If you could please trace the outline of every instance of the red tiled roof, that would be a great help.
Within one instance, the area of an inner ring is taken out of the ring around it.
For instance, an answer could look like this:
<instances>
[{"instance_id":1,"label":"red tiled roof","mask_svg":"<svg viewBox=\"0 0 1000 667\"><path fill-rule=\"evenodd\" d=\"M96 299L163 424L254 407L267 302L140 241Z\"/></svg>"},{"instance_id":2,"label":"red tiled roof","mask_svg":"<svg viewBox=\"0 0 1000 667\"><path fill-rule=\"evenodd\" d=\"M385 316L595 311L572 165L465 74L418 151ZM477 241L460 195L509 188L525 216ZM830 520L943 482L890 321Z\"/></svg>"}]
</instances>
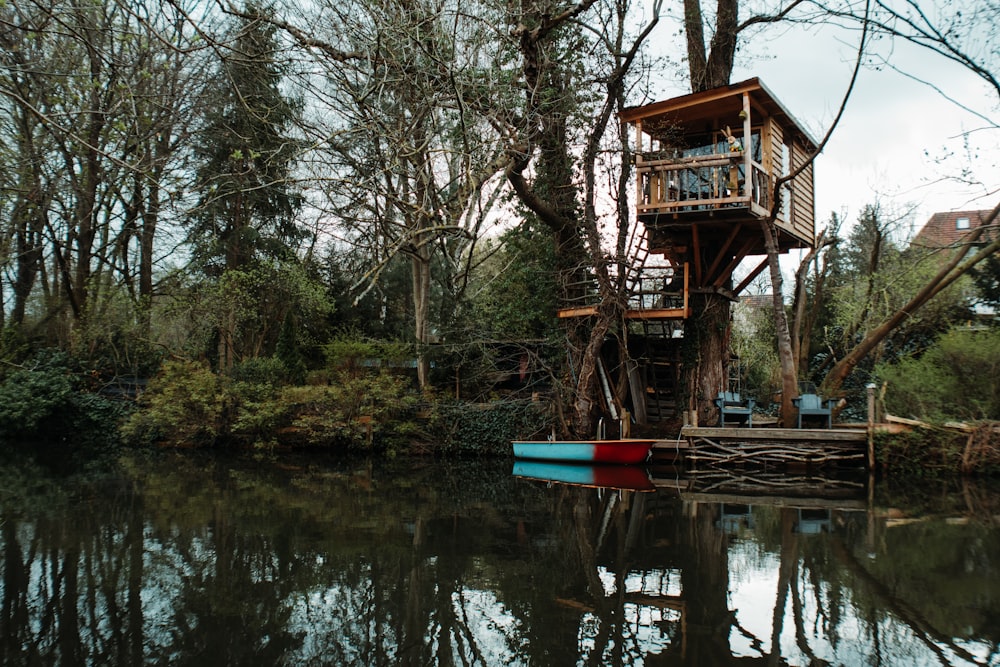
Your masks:
<instances>
[{"instance_id":1,"label":"red tiled roof","mask_svg":"<svg viewBox=\"0 0 1000 667\"><path fill-rule=\"evenodd\" d=\"M991 210L974 210L970 211L939 212L933 214L912 240L910 245L926 248L938 249L955 245L967 234L981 225L983 221ZM957 221L963 218L968 218L968 227L964 229L958 228Z\"/></svg>"}]
</instances>

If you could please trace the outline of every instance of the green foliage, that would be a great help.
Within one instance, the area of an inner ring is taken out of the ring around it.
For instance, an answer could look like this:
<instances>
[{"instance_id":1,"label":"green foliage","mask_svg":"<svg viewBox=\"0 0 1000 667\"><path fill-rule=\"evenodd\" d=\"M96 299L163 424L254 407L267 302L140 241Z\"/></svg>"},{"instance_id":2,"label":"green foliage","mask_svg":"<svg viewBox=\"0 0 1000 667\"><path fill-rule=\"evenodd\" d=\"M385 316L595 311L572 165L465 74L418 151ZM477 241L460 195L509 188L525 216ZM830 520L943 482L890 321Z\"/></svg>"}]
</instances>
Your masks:
<instances>
[{"instance_id":1,"label":"green foliage","mask_svg":"<svg viewBox=\"0 0 1000 667\"><path fill-rule=\"evenodd\" d=\"M877 376L888 383L886 406L890 413L937 421L953 419L1000 419L1000 384L995 380L1000 374L1000 331L994 329L978 331L956 329L941 337L937 344L921 356L907 359L895 365L884 364L878 367Z\"/></svg>"},{"instance_id":2,"label":"green foliage","mask_svg":"<svg viewBox=\"0 0 1000 667\"><path fill-rule=\"evenodd\" d=\"M215 374L204 364L182 361L171 361L164 364L159 375L150 382L139 403L140 409L132 415L122 428L122 435L127 440L143 443L162 441L172 445L201 446L212 445L228 433L229 379Z\"/></svg>"},{"instance_id":3,"label":"green foliage","mask_svg":"<svg viewBox=\"0 0 1000 667\"><path fill-rule=\"evenodd\" d=\"M782 389L780 363L775 345L776 335L773 313L770 304L762 307L742 302L735 306L731 350L739 358L743 394L757 398L758 404L765 405L773 394Z\"/></svg>"},{"instance_id":4,"label":"green foliage","mask_svg":"<svg viewBox=\"0 0 1000 667\"><path fill-rule=\"evenodd\" d=\"M68 367L68 359L64 354L44 352L38 355L30 366L16 369L6 375L0 389L0 432L6 437L30 435L36 433L47 423L61 417L61 413L70 405L78 384Z\"/></svg>"},{"instance_id":5,"label":"green foliage","mask_svg":"<svg viewBox=\"0 0 1000 667\"><path fill-rule=\"evenodd\" d=\"M978 290L981 301L995 309L1000 308L1000 255L994 254L984 260L972 273L975 284Z\"/></svg>"},{"instance_id":6,"label":"green foliage","mask_svg":"<svg viewBox=\"0 0 1000 667\"><path fill-rule=\"evenodd\" d=\"M258 357L245 360L235 365L229 374L233 381L254 385L277 386L291 382L287 366L282 360L272 357Z\"/></svg>"},{"instance_id":7,"label":"green foliage","mask_svg":"<svg viewBox=\"0 0 1000 667\"><path fill-rule=\"evenodd\" d=\"M287 313L278 338L275 350L275 358L283 364L289 381L294 384L301 384L305 381L306 371L306 362L299 346L295 319L291 313Z\"/></svg>"},{"instance_id":8,"label":"green foliage","mask_svg":"<svg viewBox=\"0 0 1000 667\"><path fill-rule=\"evenodd\" d=\"M812 323L809 373L803 373L818 382L836 359L843 358L863 340L866 334L900 311L939 272L941 255L929 255L906 247L902 241L903 217L894 219L877 205L866 206L846 238L838 238L840 223L835 217L830 222L836 244L827 248L820 263L823 267L822 276L812 276L812 288L821 280L822 287L818 296L812 292L806 297L818 318ZM875 346L843 383L841 389L848 396L863 396L861 389L871 378L874 367L921 354L933 346L940 335L969 317L972 292L971 280L966 277L960 279L916 311L909 313L907 318ZM864 417L864 406L849 405L847 417Z\"/></svg>"},{"instance_id":9,"label":"green foliage","mask_svg":"<svg viewBox=\"0 0 1000 667\"><path fill-rule=\"evenodd\" d=\"M351 248L346 253L331 249L322 264L323 279L328 289L329 298L334 302L335 310L330 323L341 335L352 335L376 339L402 339L411 332L412 303L411 292L412 277L411 268L403 257L395 257L389 260L378 274L378 281L356 300L356 284L358 275L363 275L370 270L372 260L364 256L362 249Z\"/></svg>"},{"instance_id":10,"label":"green foliage","mask_svg":"<svg viewBox=\"0 0 1000 667\"><path fill-rule=\"evenodd\" d=\"M134 441L196 447L219 445L253 447L282 445L358 449L398 449L416 429L409 419L418 397L410 391L408 381L387 372L358 374L337 372L330 385L290 386L282 384L286 367L277 359L262 359L237 365L232 377L220 376L204 365L190 362L169 362L149 386L140 401L140 408L122 428L123 437Z\"/></svg>"},{"instance_id":11,"label":"green foliage","mask_svg":"<svg viewBox=\"0 0 1000 667\"><path fill-rule=\"evenodd\" d=\"M288 437L307 445L344 447L351 450L366 450L375 448L394 452L399 450L418 430L411 417L420 397L410 389L408 380L384 371L379 373L358 375L340 372L331 386L288 387L282 392L281 399L288 407L288 412L292 417Z\"/></svg>"},{"instance_id":12,"label":"green foliage","mask_svg":"<svg viewBox=\"0 0 1000 667\"><path fill-rule=\"evenodd\" d=\"M71 438L74 452L98 453L117 444L113 428L108 428L120 420L126 408L123 404L83 390L82 376L71 359L63 352L45 350L38 353L31 361L6 373L0 384L0 437L9 442L53 441L58 442Z\"/></svg>"},{"instance_id":13,"label":"green foliage","mask_svg":"<svg viewBox=\"0 0 1000 667\"><path fill-rule=\"evenodd\" d=\"M429 429L438 445L440 453L467 454L511 455L511 440L528 437L546 432L552 420L541 403L526 400L494 402L486 404L475 404L456 402L435 404Z\"/></svg>"},{"instance_id":14,"label":"green foliage","mask_svg":"<svg viewBox=\"0 0 1000 667\"><path fill-rule=\"evenodd\" d=\"M328 365L337 368L356 371L368 361L372 361L389 365L398 365L414 358L415 354L412 346L400 342L368 339L361 336L354 332L349 332L338 336L324 345L322 349Z\"/></svg>"},{"instance_id":15,"label":"green foliage","mask_svg":"<svg viewBox=\"0 0 1000 667\"><path fill-rule=\"evenodd\" d=\"M290 176L300 143L289 135L289 129L300 113L300 104L284 95L282 89L283 69L275 56L281 53L274 26L266 20L270 12L250 1L246 6L246 16L236 19L232 28L233 50L221 52L225 58L214 81L214 100L208 105L203 127L194 147L201 163L197 170L200 201L190 234L197 256L211 273L217 273L219 268L238 268L257 258L288 258L292 246L304 236L294 221L303 197L292 186Z\"/></svg>"},{"instance_id":16,"label":"green foliage","mask_svg":"<svg viewBox=\"0 0 1000 667\"><path fill-rule=\"evenodd\" d=\"M476 293L473 310L473 317L477 329L485 336L497 340L538 339L551 335L555 327L558 296L556 275L553 268L556 264L554 244L551 233L540 226L523 225L505 233L499 240L499 246L485 251L494 251L482 265L476 275L474 289Z\"/></svg>"},{"instance_id":17,"label":"green foliage","mask_svg":"<svg viewBox=\"0 0 1000 667\"><path fill-rule=\"evenodd\" d=\"M71 353L105 378L121 375L148 377L157 371L163 355L163 349L151 342L141 309L124 288L107 288L103 293L102 297L74 327L70 341Z\"/></svg>"},{"instance_id":18,"label":"green foliage","mask_svg":"<svg viewBox=\"0 0 1000 667\"><path fill-rule=\"evenodd\" d=\"M257 262L240 269L227 271L222 275L210 306L216 317L215 325L224 337L232 341L236 353L244 358L268 354L274 350L286 321L292 314L302 322L319 322L328 315L332 307L321 284L309 276L301 264L291 262ZM298 339L298 328L285 332L287 347L296 349L310 342Z\"/></svg>"},{"instance_id":19,"label":"green foliage","mask_svg":"<svg viewBox=\"0 0 1000 667\"><path fill-rule=\"evenodd\" d=\"M4 362L17 364L27 359L30 355L30 348L20 328L12 326L8 326L0 330L0 359Z\"/></svg>"},{"instance_id":20,"label":"green foliage","mask_svg":"<svg viewBox=\"0 0 1000 667\"><path fill-rule=\"evenodd\" d=\"M940 429L915 429L914 431L897 434L878 434L875 441L876 449L876 459L884 470L891 471L893 475L905 474L923 478L932 478L953 476L961 470L963 452L967 438L966 434Z\"/></svg>"}]
</instances>

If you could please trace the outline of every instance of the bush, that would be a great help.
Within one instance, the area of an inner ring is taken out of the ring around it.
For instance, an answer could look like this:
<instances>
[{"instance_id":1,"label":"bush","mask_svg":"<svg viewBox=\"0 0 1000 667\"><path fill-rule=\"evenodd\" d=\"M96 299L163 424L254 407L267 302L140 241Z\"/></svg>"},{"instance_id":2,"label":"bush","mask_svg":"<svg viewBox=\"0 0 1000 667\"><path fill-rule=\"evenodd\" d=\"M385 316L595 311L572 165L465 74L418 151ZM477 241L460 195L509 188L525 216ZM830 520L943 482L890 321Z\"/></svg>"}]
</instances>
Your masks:
<instances>
[{"instance_id":1,"label":"bush","mask_svg":"<svg viewBox=\"0 0 1000 667\"><path fill-rule=\"evenodd\" d=\"M236 382L240 382L275 386L284 384L290 381L288 368L279 358L259 357L245 360L235 365L230 372L230 377Z\"/></svg>"},{"instance_id":2,"label":"bush","mask_svg":"<svg viewBox=\"0 0 1000 667\"><path fill-rule=\"evenodd\" d=\"M0 387L0 433L9 438L36 435L43 426L62 418L70 405L78 383L69 370L67 357L58 353L42 353L29 366L9 372Z\"/></svg>"},{"instance_id":3,"label":"bush","mask_svg":"<svg viewBox=\"0 0 1000 667\"><path fill-rule=\"evenodd\" d=\"M108 428L109 424L116 425L126 411L126 405L83 390L82 376L68 356L60 352L42 351L26 364L7 373L0 384L0 436L5 442L58 443L72 439L73 452L91 454L109 450L117 446L116 428Z\"/></svg>"},{"instance_id":4,"label":"bush","mask_svg":"<svg viewBox=\"0 0 1000 667\"><path fill-rule=\"evenodd\" d=\"M356 375L344 372L339 374L331 386L288 387L282 393L281 400L286 403L292 418L287 436L310 446L336 446L354 450L379 449L394 452L404 445L418 430L411 418L419 397L408 389L409 381L384 371L371 375Z\"/></svg>"},{"instance_id":5,"label":"bush","mask_svg":"<svg viewBox=\"0 0 1000 667\"><path fill-rule=\"evenodd\" d=\"M165 441L171 444L203 446L213 444L228 433L227 410L230 401L228 380L215 374L206 365L193 362L170 361L164 364L159 375L151 381L139 401L139 410L122 426L122 435L128 440L147 442Z\"/></svg>"},{"instance_id":6,"label":"bush","mask_svg":"<svg viewBox=\"0 0 1000 667\"><path fill-rule=\"evenodd\" d=\"M345 448L350 450L379 449L393 450L405 442L416 429L409 417L418 398L409 391L407 381L384 372L372 375L337 374L329 386L280 386L274 380L274 373L284 365L269 359L255 363L241 364L236 379L218 376L205 366L189 362L172 362L165 365L160 375L152 381L140 401L140 409L122 428L123 435L129 439L179 446L209 446L220 444L243 446L273 446L278 444Z\"/></svg>"},{"instance_id":7,"label":"bush","mask_svg":"<svg viewBox=\"0 0 1000 667\"><path fill-rule=\"evenodd\" d=\"M528 437L546 431L552 420L541 403L525 400L496 402L487 404L449 403L436 405L431 423L431 432L442 452L465 454L509 455L511 451L511 440Z\"/></svg>"},{"instance_id":8,"label":"bush","mask_svg":"<svg viewBox=\"0 0 1000 667\"><path fill-rule=\"evenodd\" d=\"M895 365L884 365L877 368L876 376L889 384L886 394L886 409L893 414L934 421L960 420L1000 419L1000 384L995 379L1000 373L1000 330L991 329L986 331L954 330L942 336L936 345L918 358L907 359Z\"/></svg>"},{"instance_id":9,"label":"bush","mask_svg":"<svg viewBox=\"0 0 1000 667\"><path fill-rule=\"evenodd\" d=\"M374 363L387 367L398 366L414 358L415 354L412 346L392 341L379 341L364 338L356 334L346 334L335 339L323 346L323 352L329 366L354 373L364 372L365 366Z\"/></svg>"}]
</instances>

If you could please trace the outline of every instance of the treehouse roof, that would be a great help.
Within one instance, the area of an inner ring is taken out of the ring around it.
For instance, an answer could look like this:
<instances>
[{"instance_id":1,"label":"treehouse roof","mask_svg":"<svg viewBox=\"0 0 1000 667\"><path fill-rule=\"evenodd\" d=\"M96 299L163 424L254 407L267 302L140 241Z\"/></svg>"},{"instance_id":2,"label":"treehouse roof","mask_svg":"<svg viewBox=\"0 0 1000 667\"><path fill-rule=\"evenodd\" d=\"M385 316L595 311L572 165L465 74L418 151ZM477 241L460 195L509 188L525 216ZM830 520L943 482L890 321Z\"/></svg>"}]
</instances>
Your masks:
<instances>
[{"instance_id":1,"label":"treehouse roof","mask_svg":"<svg viewBox=\"0 0 1000 667\"><path fill-rule=\"evenodd\" d=\"M745 81L626 109L619 114L620 121L632 123L642 121L642 131L656 138L667 139L680 131L685 134L717 129L727 124L735 128L742 125L738 115L743 109L743 94L750 96L751 122L757 122L764 117L772 118L781 125L788 139L794 139L803 143L807 150L815 150L818 144L764 85L757 77Z\"/></svg>"}]
</instances>

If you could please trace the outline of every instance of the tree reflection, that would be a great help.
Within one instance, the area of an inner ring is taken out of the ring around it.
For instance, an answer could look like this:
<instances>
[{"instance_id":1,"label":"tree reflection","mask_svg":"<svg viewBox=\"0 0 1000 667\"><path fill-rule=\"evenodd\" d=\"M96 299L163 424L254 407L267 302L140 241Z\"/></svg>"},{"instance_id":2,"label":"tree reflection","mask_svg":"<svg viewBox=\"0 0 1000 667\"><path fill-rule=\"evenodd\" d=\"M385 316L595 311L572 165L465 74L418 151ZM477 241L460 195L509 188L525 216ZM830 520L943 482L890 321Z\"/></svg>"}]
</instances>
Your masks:
<instances>
[{"instance_id":1,"label":"tree reflection","mask_svg":"<svg viewBox=\"0 0 1000 667\"><path fill-rule=\"evenodd\" d=\"M726 495L715 491L641 493L512 479L502 464L310 464L295 468L183 457L145 463L109 477L55 480L28 468L0 467L1 625L4 664L564 665L909 664L992 664L1000 635L1000 582L993 576L1000 547L997 496L981 486L916 498L887 495L868 507L864 500Z\"/></svg>"}]
</instances>

